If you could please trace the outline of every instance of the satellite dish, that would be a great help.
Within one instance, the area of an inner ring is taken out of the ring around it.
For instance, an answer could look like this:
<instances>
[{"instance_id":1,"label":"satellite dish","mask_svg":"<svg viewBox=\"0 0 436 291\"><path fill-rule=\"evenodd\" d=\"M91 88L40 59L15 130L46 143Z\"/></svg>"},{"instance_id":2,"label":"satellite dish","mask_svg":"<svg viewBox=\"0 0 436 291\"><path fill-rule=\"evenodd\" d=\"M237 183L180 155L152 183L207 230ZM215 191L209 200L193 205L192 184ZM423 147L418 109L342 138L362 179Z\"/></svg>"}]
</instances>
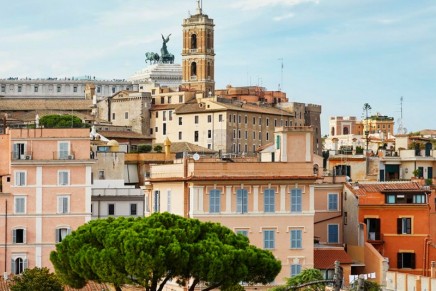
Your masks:
<instances>
[{"instance_id":1,"label":"satellite dish","mask_svg":"<svg viewBox=\"0 0 436 291\"><path fill-rule=\"evenodd\" d=\"M193 158L196 162L197 161L200 159L200 155L197 153L196 152L193 156Z\"/></svg>"}]
</instances>

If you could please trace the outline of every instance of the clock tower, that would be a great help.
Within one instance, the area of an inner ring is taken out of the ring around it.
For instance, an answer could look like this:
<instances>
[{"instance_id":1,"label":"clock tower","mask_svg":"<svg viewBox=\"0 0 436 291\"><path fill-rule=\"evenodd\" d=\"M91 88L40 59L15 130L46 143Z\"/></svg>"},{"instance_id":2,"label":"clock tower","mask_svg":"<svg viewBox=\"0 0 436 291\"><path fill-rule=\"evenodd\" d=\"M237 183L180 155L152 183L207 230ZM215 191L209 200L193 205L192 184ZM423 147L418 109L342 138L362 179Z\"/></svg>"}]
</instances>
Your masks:
<instances>
[{"instance_id":1,"label":"clock tower","mask_svg":"<svg viewBox=\"0 0 436 291\"><path fill-rule=\"evenodd\" d=\"M214 47L214 26L213 19L210 18L202 12L202 5L200 0L197 0L197 5L196 14L191 16L183 21L183 38L182 61L182 84L186 89L204 92L206 96L214 94L215 87L214 74L214 62L215 58Z\"/></svg>"}]
</instances>

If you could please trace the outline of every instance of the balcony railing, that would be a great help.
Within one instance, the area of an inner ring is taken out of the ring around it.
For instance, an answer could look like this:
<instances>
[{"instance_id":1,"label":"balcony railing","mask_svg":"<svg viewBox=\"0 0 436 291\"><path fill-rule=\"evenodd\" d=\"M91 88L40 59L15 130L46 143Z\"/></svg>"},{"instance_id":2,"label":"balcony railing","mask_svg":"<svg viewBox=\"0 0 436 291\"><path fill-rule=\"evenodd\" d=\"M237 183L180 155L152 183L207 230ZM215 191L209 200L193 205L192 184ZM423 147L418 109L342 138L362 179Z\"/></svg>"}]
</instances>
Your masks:
<instances>
[{"instance_id":1,"label":"balcony railing","mask_svg":"<svg viewBox=\"0 0 436 291\"><path fill-rule=\"evenodd\" d=\"M75 160L75 153L73 152L60 151L57 151L53 152L53 159L56 160Z\"/></svg>"},{"instance_id":2,"label":"balcony railing","mask_svg":"<svg viewBox=\"0 0 436 291\"><path fill-rule=\"evenodd\" d=\"M32 152L26 152L22 153L16 152L12 152L11 154L12 160L32 160L33 157Z\"/></svg>"}]
</instances>

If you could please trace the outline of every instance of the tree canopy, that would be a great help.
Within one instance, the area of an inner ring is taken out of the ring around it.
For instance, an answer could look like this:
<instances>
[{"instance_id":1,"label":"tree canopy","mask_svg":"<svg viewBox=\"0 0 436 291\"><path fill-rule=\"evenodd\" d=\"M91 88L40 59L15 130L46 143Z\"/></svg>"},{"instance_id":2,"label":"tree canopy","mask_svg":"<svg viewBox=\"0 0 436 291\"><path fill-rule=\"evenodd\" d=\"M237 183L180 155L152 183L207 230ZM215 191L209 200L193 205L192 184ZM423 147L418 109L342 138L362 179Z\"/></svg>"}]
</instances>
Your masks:
<instances>
[{"instance_id":1,"label":"tree canopy","mask_svg":"<svg viewBox=\"0 0 436 291\"><path fill-rule=\"evenodd\" d=\"M271 252L257 248L251 245L246 237L235 233L218 223L204 222L167 213L156 213L147 218L112 218L91 221L80 227L56 246L56 250L52 252L50 258L58 275L65 284L80 289L89 280L114 284L117 289L126 284L136 284L144 287L150 291L161 290L170 279L184 287L190 282L189 290L193 290L200 282L206 291L215 288L230 288L242 281L251 284L265 284L272 282L281 269L281 262L275 259Z\"/></svg>"},{"instance_id":2,"label":"tree canopy","mask_svg":"<svg viewBox=\"0 0 436 291\"><path fill-rule=\"evenodd\" d=\"M320 270L316 269L304 269L297 275L287 279L287 282L285 286L281 286L279 287L273 288L273 291L283 291L288 290L292 287L296 287L308 283L313 282L317 282L324 279ZM303 290L314 291L318 291L325 290L325 283L317 283L315 284L306 286Z\"/></svg>"},{"instance_id":3,"label":"tree canopy","mask_svg":"<svg viewBox=\"0 0 436 291\"><path fill-rule=\"evenodd\" d=\"M47 128L79 128L88 127L88 125L83 123L81 119L76 116L67 114L62 115L54 114L52 115L46 115L40 118L39 123L40 126L43 126Z\"/></svg>"},{"instance_id":4,"label":"tree canopy","mask_svg":"<svg viewBox=\"0 0 436 291\"><path fill-rule=\"evenodd\" d=\"M23 273L19 276L13 276L12 283L10 289L12 291L63 291L64 289L61 283L58 278L54 274L50 272L48 268L40 268L36 267L32 269L25 269Z\"/></svg>"}]
</instances>

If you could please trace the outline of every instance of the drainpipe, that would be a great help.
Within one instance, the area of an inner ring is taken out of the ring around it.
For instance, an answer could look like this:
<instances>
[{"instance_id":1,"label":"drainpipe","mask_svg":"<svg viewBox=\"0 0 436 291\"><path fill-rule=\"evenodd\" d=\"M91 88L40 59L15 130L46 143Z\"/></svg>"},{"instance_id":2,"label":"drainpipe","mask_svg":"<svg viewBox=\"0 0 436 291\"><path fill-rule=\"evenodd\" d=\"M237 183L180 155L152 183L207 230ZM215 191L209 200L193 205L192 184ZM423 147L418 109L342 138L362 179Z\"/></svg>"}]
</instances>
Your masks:
<instances>
[{"instance_id":1,"label":"drainpipe","mask_svg":"<svg viewBox=\"0 0 436 291\"><path fill-rule=\"evenodd\" d=\"M427 263L429 254L429 250L430 238L426 237L424 241L424 250L423 267L423 276L427 276L428 266L427 268Z\"/></svg>"},{"instance_id":2,"label":"drainpipe","mask_svg":"<svg viewBox=\"0 0 436 291\"><path fill-rule=\"evenodd\" d=\"M5 235L5 241L4 246L5 246L4 263L4 272L5 274L7 273L6 269L7 271L7 236L8 216L7 210L8 208L8 204L6 199L5 202L5 232L4 237Z\"/></svg>"}]
</instances>

